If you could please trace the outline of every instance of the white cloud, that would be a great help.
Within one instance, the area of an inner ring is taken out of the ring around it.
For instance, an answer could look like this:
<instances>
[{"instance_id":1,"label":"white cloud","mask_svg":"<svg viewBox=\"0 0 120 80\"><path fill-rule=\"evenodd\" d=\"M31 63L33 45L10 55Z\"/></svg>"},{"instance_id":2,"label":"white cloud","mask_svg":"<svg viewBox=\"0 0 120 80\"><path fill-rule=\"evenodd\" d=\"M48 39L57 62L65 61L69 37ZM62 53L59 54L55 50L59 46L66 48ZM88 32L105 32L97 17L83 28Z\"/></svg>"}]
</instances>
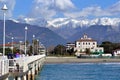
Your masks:
<instances>
[{"instance_id":1,"label":"white cloud","mask_svg":"<svg viewBox=\"0 0 120 80\"><path fill-rule=\"evenodd\" d=\"M51 18L57 15L59 15L59 13L63 13L69 11L71 9L75 8L75 7L71 0L34 0L32 8L32 11L30 12L30 16L35 17L41 17L41 16L45 18Z\"/></svg>"},{"instance_id":2,"label":"white cloud","mask_svg":"<svg viewBox=\"0 0 120 80\"><path fill-rule=\"evenodd\" d=\"M63 14L67 17L73 18L82 17L87 17L92 16L97 17L110 16L116 16L120 15L120 1L118 1L118 2L108 7L103 9L99 6L92 6L84 8L80 11L70 12L72 13L67 12Z\"/></svg>"},{"instance_id":3,"label":"white cloud","mask_svg":"<svg viewBox=\"0 0 120 80\"><path fill-rule=\"evenodd\" d=\"M118 2L109 7L108 10L111 14L118 15L120 15L120 1L118 1Z\"/></svg>"},{"instance_id":4,"label":"white cloud","mask_svg":"<svg viewBox=\"0 0 120 80\"><path fill-rule=\"evenodd\" d=\"M120 1L119 1L116 3L106 8L101 8L101 6L90 6L86 7L81 10L75 10L77 9L74 3L70 0L34 0L32 10L30 13L30 16L35 17L41 17L41 16L47 19L50 18L57 16L62 15L66 17L73 18L83 17L87 17L91 16L98 17L109 16L113 16L120 15Z\"/></svg>"},{"instance_id":5,"label":"white cloud","mask_svg":"<svg viewBox=\"0 0 120 80\"><path fill-rule=\"evenodd\" d=\"M4 3L5 4L6 4L8 8L7 12L6 17L12 17L12 12L13 12L16 1L14 0L0 0L0 4L1 2L0 7L2 8ZM3 13L1 9L0 14L1 18L3 16L2 12Z\"/></svg>"},{"instance_id":6,"label":"white cloud","mask_svg":"<svg viewBox=\"0 0 120 80\"><path fill-rule=\"evenodd\" d=\"M63 11L73 9L75 8L74 4L70 1L72 0L54 0L55 2L55 7L59 8L58 9Z\"/></svg>"},{"instance_id":7,"label":"white cloud","mask_svg":"<svg viewBox=\"0 0 120 80\"><path fill-rule=\"evenodd\" d=\"M120 1L119 1L112 5L106 8L101 8L101 6L89 6L85 7L81 10L75 10L77 9L75 5L72 1L73 0L33 0L33 5L31 10L28 14L30 15L28 16L27 14L27 17L31 17L36 18L42 17L47 19L55 17L60 15L71 18L86 17L92 16L96 17L109 16L116 16L120 15ZM13 16L12 13L14 9L16 1L14 0L0 0L0 7L2 7L4 3L6 3L8 8L8 10L7 17L11 17ZM3 15L1 9L0 12L0 16L2 17Z\"/></svg>"}]
</instances>

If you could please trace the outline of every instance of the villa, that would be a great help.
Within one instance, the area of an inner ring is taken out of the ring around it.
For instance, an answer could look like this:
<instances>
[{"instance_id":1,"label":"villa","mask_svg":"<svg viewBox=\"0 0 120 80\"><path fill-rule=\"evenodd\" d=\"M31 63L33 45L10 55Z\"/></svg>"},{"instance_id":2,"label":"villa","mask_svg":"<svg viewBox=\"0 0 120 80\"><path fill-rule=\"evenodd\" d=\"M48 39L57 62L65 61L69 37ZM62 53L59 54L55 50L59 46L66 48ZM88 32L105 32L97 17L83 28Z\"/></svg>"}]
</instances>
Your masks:
<instances>
[{"instance_id":1,"label":"villa","mask_svg":"<svg viewBox=\"0 0 120 80\"><path fill-rule=\"evenodd\" d=\"M74 49L76 52L76 54L77 56L81 54L86 54L86 50L89 50L90 53L97 54L95 53L100 54L104 52L104 51L103 47L98 47L97 45L97 41L92 39L93 38L89 38L87 34L84 34L82 38L76 41L75 45L76 45Z\"/></svg>"}]
</instances>

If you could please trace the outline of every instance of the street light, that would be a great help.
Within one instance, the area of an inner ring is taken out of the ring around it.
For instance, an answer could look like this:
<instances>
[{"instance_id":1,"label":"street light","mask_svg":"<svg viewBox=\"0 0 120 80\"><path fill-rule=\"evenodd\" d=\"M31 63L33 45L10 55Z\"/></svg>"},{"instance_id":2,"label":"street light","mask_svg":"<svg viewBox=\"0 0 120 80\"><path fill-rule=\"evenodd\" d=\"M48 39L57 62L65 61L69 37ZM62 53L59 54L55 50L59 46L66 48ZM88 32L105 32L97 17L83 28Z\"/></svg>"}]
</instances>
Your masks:
<instances>
[{"instance_id":1,"label":"street light","mask_svg":"<svg viewBox=\"0 0 120 80\"><path fill-rule=\"evenodd\" d=\"M20 45L19 44L20 53L21 55L21 47L22 41L19 41Z\"/></svg>"},{"instance_id":2,"label":"street light","mask_svg":"<svg viewBox=\"0 0 120 80\"><path fill-rule=\"evenodd\" d=\"M34 41L35 35L33 35L33 56L34 54Z\"/></svg>"},{"instance_id":3,"label":"street light","mask_svg":"<svg viewBox=\"0 0 120 80\"><path fill-rule=\"evenodd\" d=\"M12 55L13 53L13 48L14 50L13 45L13 41L14 37L10 38L12 39Z\"/></svg>"},{"instance_id":4,"label":"street light","mask_svg":"<svg viewBox=\"0 0 120 80\"><path fill-rule=\"evenodd\" d=\"M25 30L25 56L26 54L26 45L27 35L27 31L28 29L26 25Z\"/></svg>"},{"instance_id":5,"label":"street light","mask_svg":"<svg viewBox=\"0 0 120 80\"><path fill-rule=\"evenodd\" d=\"M5 54L5 20L6 12L8 9L5 3L2 8L2 9L4 12L3 16L4 14L4 24L3 27L4 25L3 32L3 57Z\"/></svg>"},{"instance_id":6,"label":"street light","mask_svg":"<svg viewBox=\"0 0 120 80\"><path fill-rule=\"evenodd\" d=\"M39 40L37 38L37 54L39 54Z\"/></svg>"}]
</instances>

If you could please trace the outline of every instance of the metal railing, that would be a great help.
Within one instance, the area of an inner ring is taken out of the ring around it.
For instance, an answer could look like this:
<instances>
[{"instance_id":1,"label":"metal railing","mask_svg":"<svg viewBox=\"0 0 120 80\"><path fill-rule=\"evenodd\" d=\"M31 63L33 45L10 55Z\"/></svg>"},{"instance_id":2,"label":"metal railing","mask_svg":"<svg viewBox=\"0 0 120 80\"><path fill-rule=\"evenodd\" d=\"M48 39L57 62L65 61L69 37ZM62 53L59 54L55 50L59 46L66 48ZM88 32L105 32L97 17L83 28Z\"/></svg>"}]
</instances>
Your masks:
<instances>
[{"instance_id":1,"label":"metal railing","mask_svg":"<svg viewBox=\"0 0 120 80\"><path fill-rule=\"evenodd\" d=\"M0 59L0 76L5 74L9 73L9 61L6 56L1 56Z\"/></svg>"},{"instance_id":2,"label":"metal railing","mask_svg":"<svg viewBox=\"0 0 120 80\"><path fill-rule=\"evenodd\" d=\"M23 72L24 60L21 58L17 58L13 59L9 59L9 72Z\"/></svg>"},{"instance_id":3,"label":"metal railing","mask_svg":"<svg viewBox=\"0 0 120 80\"><path fill-rule=\"evenodd\" d=\"M46 56L44 55L36 55L32 56L27 56L18 58L10 59L9 60L9 72L22 72L27 71L29 67L28 66L30 63L42 58Z\"/></svg>"}]
</instances>

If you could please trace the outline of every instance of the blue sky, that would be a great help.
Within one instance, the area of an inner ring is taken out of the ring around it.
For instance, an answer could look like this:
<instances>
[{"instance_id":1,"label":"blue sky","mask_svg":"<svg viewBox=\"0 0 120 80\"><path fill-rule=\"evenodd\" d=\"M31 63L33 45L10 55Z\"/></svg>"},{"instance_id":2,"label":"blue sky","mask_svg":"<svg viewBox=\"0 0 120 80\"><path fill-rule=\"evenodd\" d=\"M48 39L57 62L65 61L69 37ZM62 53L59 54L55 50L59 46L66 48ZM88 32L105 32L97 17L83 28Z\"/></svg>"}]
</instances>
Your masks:
<instances>
[{"instance_id":1,"label":"blue sky","mask_svg":"<svg viewBox=\"0 0 120 80\"><path fill-rule=\"evenodd\" d=\"M106 17L119 17L120 13L120 0L0 0L1 4L0 5L1 8L4 3L8 4L7 5L9 10L8 9L7 16L10 18L16 19L24 17L27 17L38 18L42 17L46 19L50 19L58 17L76 18L89 18ZM2 16L1 14L0 16Z\"/></svg>"}]
</instances>

